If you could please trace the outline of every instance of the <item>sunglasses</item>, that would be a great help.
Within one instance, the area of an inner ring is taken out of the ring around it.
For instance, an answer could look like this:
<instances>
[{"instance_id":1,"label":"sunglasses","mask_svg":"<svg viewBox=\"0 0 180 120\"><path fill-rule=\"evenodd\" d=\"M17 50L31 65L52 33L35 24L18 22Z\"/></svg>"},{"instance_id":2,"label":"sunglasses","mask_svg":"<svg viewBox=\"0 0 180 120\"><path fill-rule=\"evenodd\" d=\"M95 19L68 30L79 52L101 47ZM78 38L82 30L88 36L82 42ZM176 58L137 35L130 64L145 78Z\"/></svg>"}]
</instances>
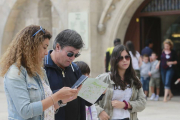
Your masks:
<instances>
[{"instance_id":1,"label":"sunglasses","mask_svg":"<svg viewBox=\"0 0 180 120\"><path fill-rule=\"evenodd\" d=\"M117 61L121 61L125 58L128 62L130 60L130 56L128 55L124 56L119 56L117 59Z\"/></svg>"},{"instance_id":2,"label":"sunglasses","mask_svg":"<svg viewBox=\"0 0 180 120\"><path fill-rule=\"evenodd\" d=\"M73 57L74 55L76 59L78 57L82 54L79 53L75 54L72 52L68 52L66 51L68 57Z\"/></svg>"},{"instance_id":3,"label":"sunglasses","mask_svg":"<svg viewBox=\"0 0 180 120\"><path fill-rule=\"evenodd\" d=\"M40 28L37 32L33 34L33 37L38 33L41 31L44 33L45 33L45 31L40 25Z\"/></svg>"}]
</instances>

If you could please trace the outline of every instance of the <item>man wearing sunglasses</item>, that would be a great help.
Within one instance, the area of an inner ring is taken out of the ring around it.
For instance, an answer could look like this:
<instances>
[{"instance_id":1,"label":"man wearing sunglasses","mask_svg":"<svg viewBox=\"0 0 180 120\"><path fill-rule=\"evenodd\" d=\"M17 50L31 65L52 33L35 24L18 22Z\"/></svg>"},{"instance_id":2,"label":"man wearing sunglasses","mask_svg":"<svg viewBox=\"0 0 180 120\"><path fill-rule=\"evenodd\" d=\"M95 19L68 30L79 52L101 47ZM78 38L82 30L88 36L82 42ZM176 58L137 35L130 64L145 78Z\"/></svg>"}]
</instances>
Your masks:
<instances>
[{"instance_id":1,"label":"man wearing sunglasses","mask_svg":"<svg viewBox=\"0 0 180 120\"><path fill-rule=\"evenodd\" d=\"M70 87L76 82L81 75L82 75L80 70L77 66L77 65L73 63L73 60L80 55L80 48L81 50L84 44L80 35L76 32L72 30L67 29L58 34L54 41L53 46L53 50L50 50L45 58L45 67L50 86L53 92L60 89L65 86ZM55 120L85 120L86 118L85 109L85 105L90 106L91 104L87 102L79 97L71 102L65 103L65 101L60 101L58 102L60 107L58 112L55 116Z\"/></svg>"}]
</instances>

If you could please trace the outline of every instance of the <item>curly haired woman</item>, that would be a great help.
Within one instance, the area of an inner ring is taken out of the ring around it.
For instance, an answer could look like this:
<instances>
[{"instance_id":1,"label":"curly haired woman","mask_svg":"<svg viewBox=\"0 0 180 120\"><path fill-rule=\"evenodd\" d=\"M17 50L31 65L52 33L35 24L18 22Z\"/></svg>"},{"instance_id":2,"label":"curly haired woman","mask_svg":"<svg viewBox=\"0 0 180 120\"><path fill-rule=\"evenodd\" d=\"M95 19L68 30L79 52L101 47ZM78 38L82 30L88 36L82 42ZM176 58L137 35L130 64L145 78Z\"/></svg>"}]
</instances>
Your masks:
<instances>
[{"instance_id":1,"label":"curly haired woman","mask_svg":"<svg viewBox=\"0 0 180 120\"><path fill-rule=\"evenodd\" d=\"M119 45L114 48L111 58L111 69L110 73L105 73L98 76L97 79L98 79L110 85L107 87L106 93L102 100L96 105L98 115L100 119L101 120L138 120L137 117L137 112L139 112L145 109L146 102L145 95L144 95L141 83L138 78L137 78L134 70L132 66L132 61L129 53L127 49L124 45Z\"/></svg>"},{"instance_id":2,"label":"curly haired woman","mask_svg":"<svg viewBox=\"0 0 180 120\"><path fill-rule=\"evenodd\" d=\"M43 59L46 54L47 56L47 50L51 36L51 34L40 26L30 25L21 30L15 37L4 54L0 62L0 72L1 76L4 76L4 86L8 104L8 119L11 120L54 120L54 115L55 109L59 108L58 101L60 100L68 102L76 98L79 89L77 90L66 87L62 88L57 92L53 94L49 86L45 71L42 66L43 64Z\"/></svg>"}]
</instances>

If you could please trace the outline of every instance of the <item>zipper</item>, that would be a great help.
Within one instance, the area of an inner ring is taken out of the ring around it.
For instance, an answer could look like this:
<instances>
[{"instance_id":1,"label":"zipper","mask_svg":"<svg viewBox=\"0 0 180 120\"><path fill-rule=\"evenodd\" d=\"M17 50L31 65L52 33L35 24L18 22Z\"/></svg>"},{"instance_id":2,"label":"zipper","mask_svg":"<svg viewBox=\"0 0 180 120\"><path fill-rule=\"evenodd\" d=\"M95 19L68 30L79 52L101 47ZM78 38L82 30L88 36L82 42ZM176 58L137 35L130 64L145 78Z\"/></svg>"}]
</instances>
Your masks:
<instances>
[{"instance_id":1,"label":"zipper","mask_svg":"<svg viewBox=\"0 0 180 120\"><path fill-rule=\"evenodd\" d=\"M63 77L65 77L65 73L62 69L62 73Z\"/></svg>"}]
</instances>

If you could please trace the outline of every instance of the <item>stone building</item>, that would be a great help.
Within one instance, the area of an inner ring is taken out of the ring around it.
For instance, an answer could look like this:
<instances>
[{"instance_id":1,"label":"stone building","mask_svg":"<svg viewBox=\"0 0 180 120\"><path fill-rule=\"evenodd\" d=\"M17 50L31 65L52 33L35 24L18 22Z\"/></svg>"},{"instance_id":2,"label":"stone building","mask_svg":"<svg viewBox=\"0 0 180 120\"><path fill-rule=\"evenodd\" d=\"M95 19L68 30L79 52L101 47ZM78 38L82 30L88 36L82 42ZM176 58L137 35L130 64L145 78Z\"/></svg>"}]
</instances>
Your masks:
<instances>
[{"instance_id":1,"label":"stone building","mask_svg":"<svg viewBox=\"0 0 180 120\"><path fill-rule=\"evenodd\" d=\"M161 54L161 44L164 39L168 37L174 40L176 49L179 50L178 46L180 42L177 40L180 36L175 39L172 38L172 34L178 36L180 32L179 28L180 28L179 20L180 10L180 0L0 0L0 13L1 17L0 28L0 55L2 55L13 38L16 33L27 25L34 24L40 25L52 32L53 37L49 49L52 49L52 43L56 35L61 31L68 28L77 30L81 34L86 45L84 49L81 52L82 55L75 60L82 60L86 62L90 65L91 71L91 76L95 77L99 74L104 72L104 60L105 52L107 48L113 46L113 40L116 38L120 38L124 44L128 40L132 40L134 43L137 50L140 51L144 47L144 43L147 38L151 37L154 41L155 45L154 50Z\"/></svg>"}]
</instances>

